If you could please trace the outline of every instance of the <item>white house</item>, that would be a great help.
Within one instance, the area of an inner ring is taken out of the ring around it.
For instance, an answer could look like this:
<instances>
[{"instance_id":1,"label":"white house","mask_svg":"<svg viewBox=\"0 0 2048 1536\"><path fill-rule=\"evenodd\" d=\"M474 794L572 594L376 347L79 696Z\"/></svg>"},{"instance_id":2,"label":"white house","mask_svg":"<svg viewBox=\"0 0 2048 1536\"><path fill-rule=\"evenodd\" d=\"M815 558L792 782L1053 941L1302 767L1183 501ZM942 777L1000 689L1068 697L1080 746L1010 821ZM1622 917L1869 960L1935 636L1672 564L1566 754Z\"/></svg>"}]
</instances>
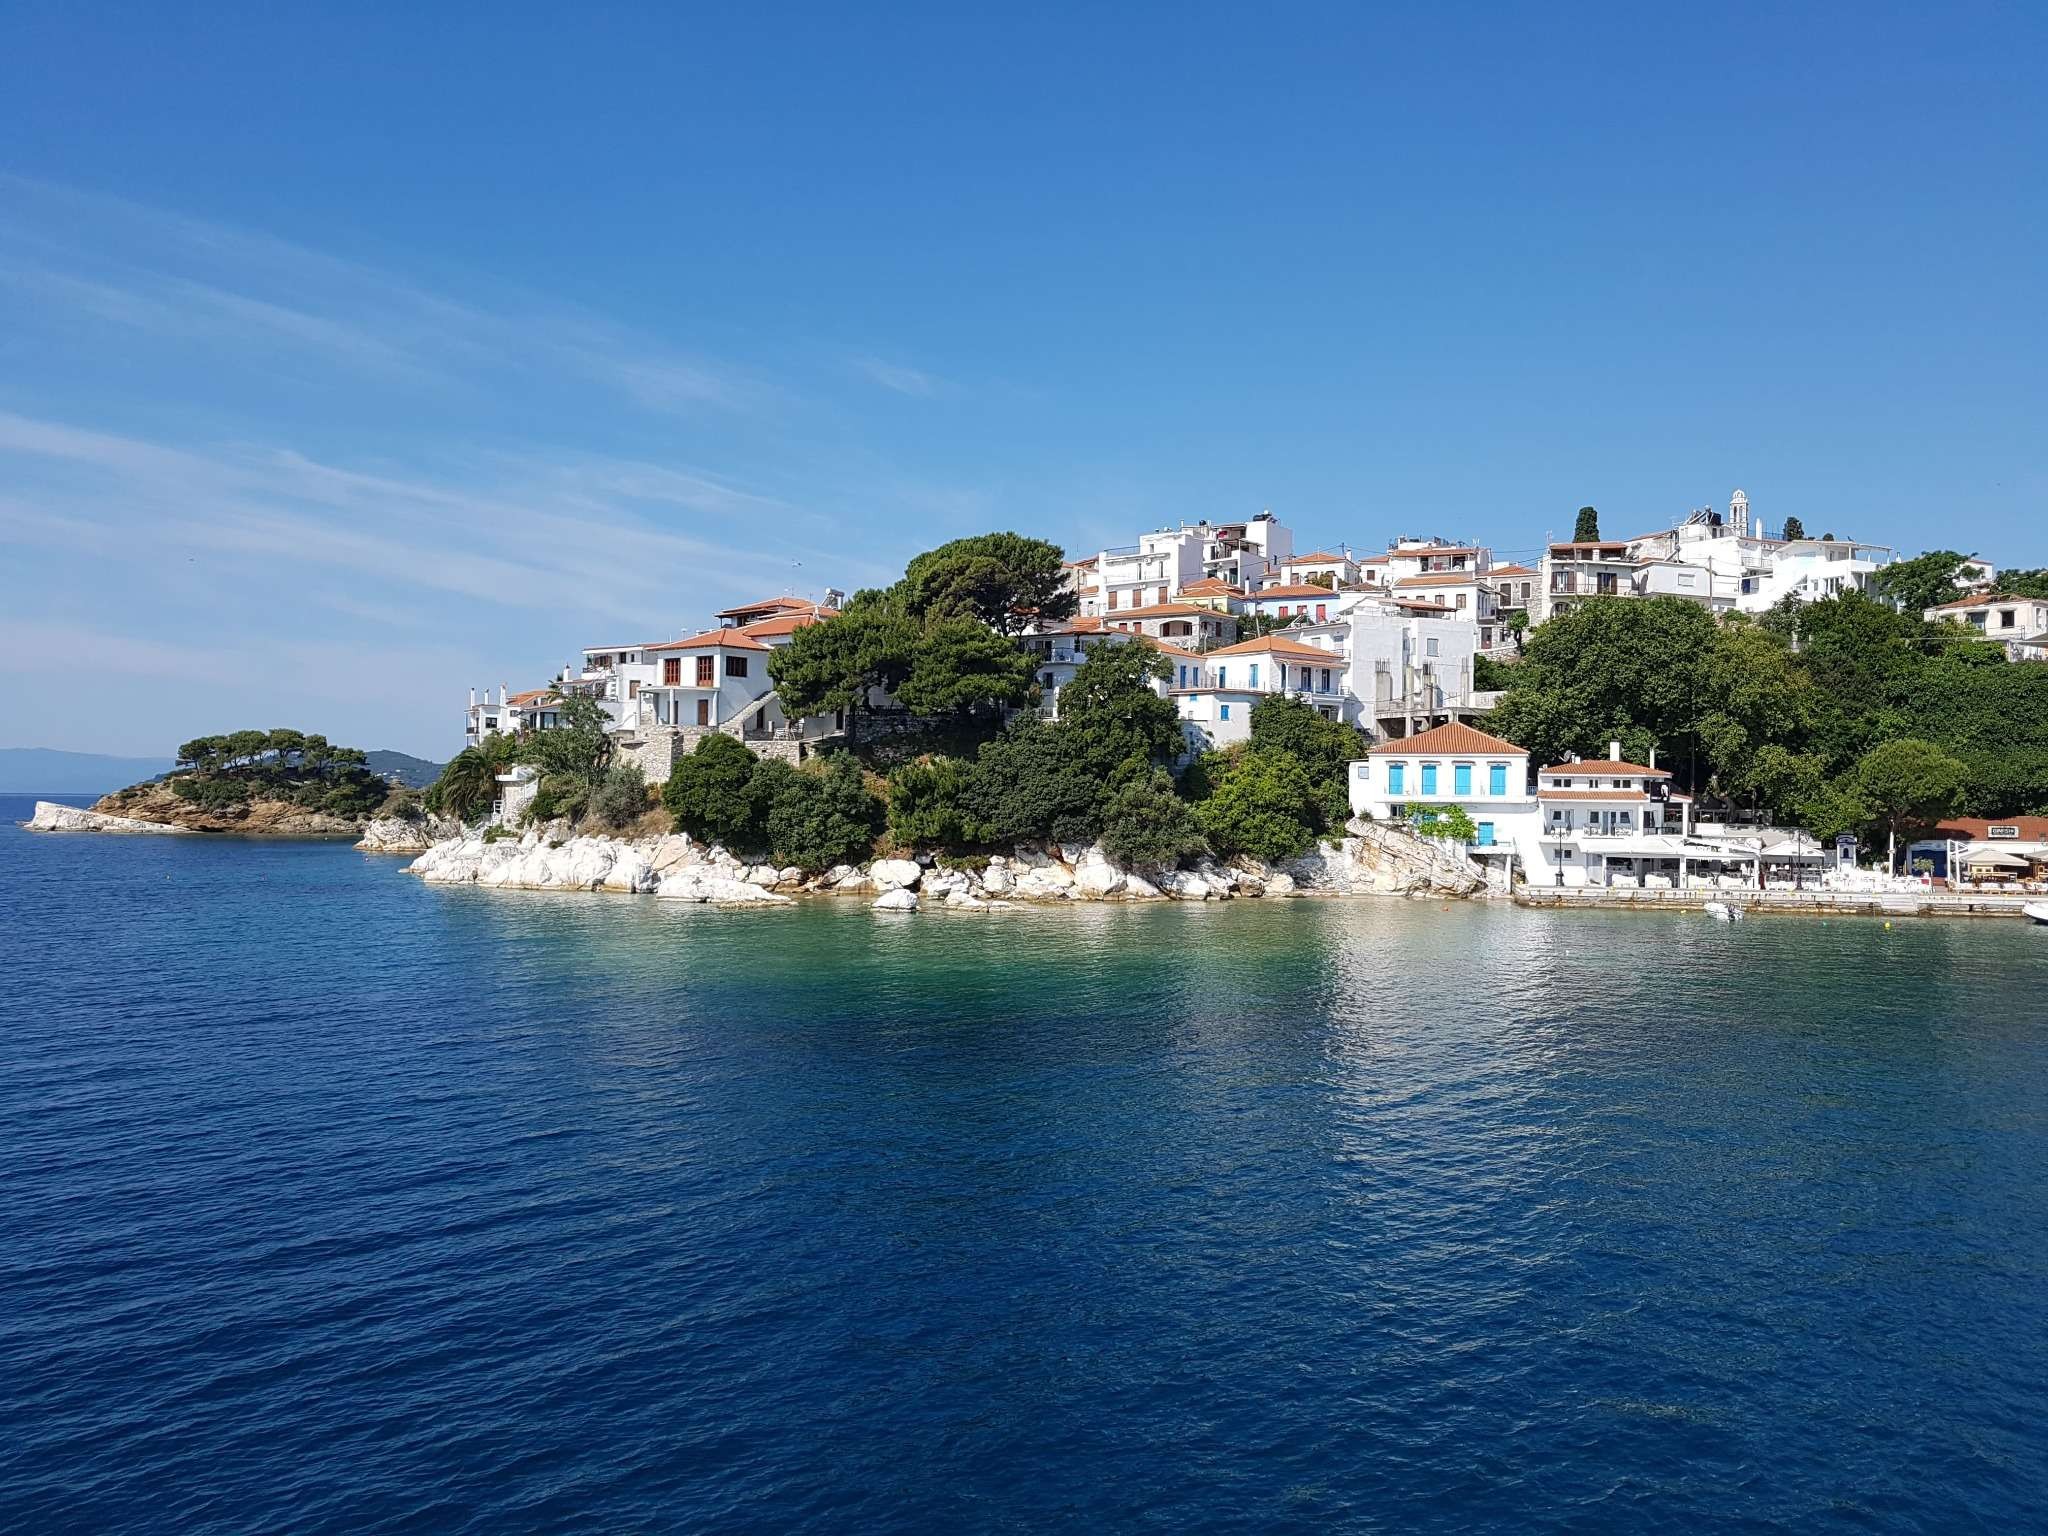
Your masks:
<instances>
[{"instance_id":1,"label":"white house","mask_svg":"<svg viewBox=\"0 0 2048 1536\"><path fill-rule=\"evenodd\" d=\"M1527 751L1509 741L1456 721L1372 749L1365 759L1352 763L1348 797L1354 812L1382 821L1462 809L1472 822L1476 836L1467 852L1485 862L1499 861L1505 874L1506 862L1532 844L1538 824L1538 804L1530 783Z\"/></svg>"},{"instance_id":2,"label":"white house","mask_svg":"<svg viewBox=\"0 0 2048 1536\"><path fill-rule=\"evenodd\" d=\"M2003 643L2010 661L2048 661L2048 601L2036 599L1981 593L1922 611L1926 622L1947 622L1967 625L1985 637Z\"/></svg>"},{"instance_id":3,"label":"white house","mask_svg":"<svg viewBox=\"0 0 2048 1536\"><path fill-rule=\"evenodd\" d=\"M1192 649L1229 643L1235 640L1239 626L1239 619L1232 613L1199 603L1172 602L1146 605L1138 608L1106 610L1100 617L1104 627L1148 636Z\"/></svg>"},{"instance_id":4,"label":"white house","mask_svg":"<svg viewBox=\"0 0 2048 1536\"><path fill-rule=\"evenodd\" d=\"M1492 633L1497 621L1496 595L1490 572L1482 575L1476 568L1402 576L1393 582L1392 589L1397 596L1449 607L1458 617L1471 619L1483 626L1482 648L1492 648Z\"/></svg>"},{"instance_id":5,"label":"white house","mask_svg":"<svg viewBox=\"0 0 2048 1536\"><path fill-rule=\"evenodd\" d=\"M1492 562L1491 551L1483 546L1457 543L1437 537L1401 536L1390 542L1379 584L1390 585L1409 577L1437 574L1480 574L1490 569Z\"/></svg>"},{"instance_id":6,"label":"white house","mask_svg":"<svg viewBox=\"0 0 2048 1536\"><path fill-rule=\"evenodd\" d=\"M1803 602L1823 601L1851 591L1867 591L1872 578L1895 558L1890 547L1844 540L1802 539L1771 545L1765 569L1743 575L1736 606L1743 612L1764 613L1787 599Z\"/></svg>"},{"instance_id":7,"label":"white house","mask_svg":"<svg viewBox=\"0 0 2048 1536\"><path fill-rule=\"evenodd\" d=\"M1346 612L1366 595L1358 592L1339 592L1319 584L1303 583L1272 584L1244 597L1241 604L1245 610L1275 619L1291 617L1304 622L1326 623Z\"/></svg>"},{"instance_id":8,"label":"white house","mask_svg":"<svg viewBox=\"0 0 2048 1536\"><path fill-rule=\"evenodd\" d=\"M1474 693L1474 658L1479 648L1479 624L1447 607L1401 600L1367 600L1350 609L1332 646L1346 658L1345 690L1358 702L1358 717L1384 737L1405 737L1483 710ZM1312 632L1296 636L1307 643L1317 644L1319 637Z\"/></svg>"},{"instance_id":9,"label":"white house","mask_svg":"<svg viewBox=\"0 0 2048 1536\"><path fill-rule=\"evenodd\" d=\"M1360 562L1347 550L1331 551L1319 550L1312 553L1292 556L1281 563L1278 580L1286 584L1304 584L1318 579L1334 588L1346 588L1360 584Z\"/></svg>"},{"instance_id":10,"label":"white house","mask_svg":"<svg viewBox=\"0 0 2048 1536\"><path fill-rule=\"evenodd\" d=\"M484 690L480 699L474 687L470 690L464 728L466 746L476 746L489 734L513 735L527 729L554 729L560 722L561 693L554 685L515 693L506 684L501 686L495 702L489 689Z\"/></svg>"},{"instance_id":11,"label":"white house","mask_svg":"<svg viewBox=\"0 0 2048 1536\"><path fill-rule=\"evenodd\" d=\"M1334 650L1302 643L1277 632L1203 654L1168 654L1175 670L1168 689L1188 727L1191 744L1200 751L1248 739L1251 708L1264 696L1277 693L1294 696L1331 720L1355 720L1356 705L1344 690L1345 659Z\"/></svg>"}]
</instances>

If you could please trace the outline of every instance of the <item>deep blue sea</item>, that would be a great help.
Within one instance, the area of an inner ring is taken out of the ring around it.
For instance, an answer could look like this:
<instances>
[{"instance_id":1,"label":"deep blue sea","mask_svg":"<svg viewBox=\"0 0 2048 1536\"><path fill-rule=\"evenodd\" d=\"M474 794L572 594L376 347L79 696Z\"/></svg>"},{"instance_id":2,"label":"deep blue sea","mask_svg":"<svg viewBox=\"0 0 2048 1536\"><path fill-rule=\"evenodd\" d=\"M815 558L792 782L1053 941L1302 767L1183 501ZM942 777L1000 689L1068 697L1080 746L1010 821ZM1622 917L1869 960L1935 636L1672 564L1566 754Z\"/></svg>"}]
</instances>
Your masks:
<instances>
[{"instance_id":1,"label":"deep blue sea","mask_svg":"<svg viewBox=\"0 0 2048 1536\"><path fill-rule=\"evenodd\" d=\"M344 845L26 835L27 800L0 803L0 1531L1557 1531L2038 1530L2048 1490L2048 930L1998 923L1543 913L1431 902L1296 902L899 917L853 903L728 913L637 898L434 889Z\"/></svg>"}]
</instances>

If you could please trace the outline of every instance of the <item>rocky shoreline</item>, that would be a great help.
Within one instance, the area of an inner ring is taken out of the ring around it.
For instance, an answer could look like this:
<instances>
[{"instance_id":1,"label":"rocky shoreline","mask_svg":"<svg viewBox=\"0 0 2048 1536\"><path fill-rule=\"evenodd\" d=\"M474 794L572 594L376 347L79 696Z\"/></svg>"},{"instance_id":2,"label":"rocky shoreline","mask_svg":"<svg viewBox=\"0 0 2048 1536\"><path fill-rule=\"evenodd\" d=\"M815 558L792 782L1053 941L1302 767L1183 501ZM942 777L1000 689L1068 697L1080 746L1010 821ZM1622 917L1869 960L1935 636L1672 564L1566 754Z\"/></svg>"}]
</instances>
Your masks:
<instances>
[{"instance_id":1,"label":"rocky shoreline","mask_svg":"<svg viewBox=\"0 0 2048 1536\"><path fill-rule=\"evenodd\" d=\"M437 842L407 868L428 883L546 891L602 891L727 906L789 905L802 896L859 897L881 910L990 910L1019 905L1097 901L1198 901L1351 895L1463 898L1486 894L1488 885L1472 863L1434 843L1388 828L1354 822L1346 836L1279 864L1203 860L1191 869L1135 870L1116 865L1099 846L1018 849L982 860L944 862L931 858L885 858L808 875L800 869L745 859L682 834L636 840L532 830L514 839L469 832Z\"/></svg>"},{"instance_id":2,"label":"rocky shoreline","mask_svg":"<svg viewBox=\"0 0 2048 1536\"><path fill-rule=\"evenodd\" d=\"M25 829L43 832L83 832L129 834L191 834L195 829L175 824L84 809L48 801L37 801L30 820L21 824Z\"/></svg>"}]
</instances>

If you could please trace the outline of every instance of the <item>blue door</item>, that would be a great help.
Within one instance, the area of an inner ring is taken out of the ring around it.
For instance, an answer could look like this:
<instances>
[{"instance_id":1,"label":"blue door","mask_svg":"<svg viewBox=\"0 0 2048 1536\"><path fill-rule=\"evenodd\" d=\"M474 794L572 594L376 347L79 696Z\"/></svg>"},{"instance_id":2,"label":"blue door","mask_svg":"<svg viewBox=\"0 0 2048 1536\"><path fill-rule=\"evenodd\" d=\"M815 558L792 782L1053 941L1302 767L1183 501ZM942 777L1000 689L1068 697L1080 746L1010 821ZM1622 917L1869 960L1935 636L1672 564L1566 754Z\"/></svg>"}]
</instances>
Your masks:
<instances>
[{"instance_id":1,"label":"blue door","mask_svg":"<svg viewBox=\"0 0 2048 1536\"><path fill-rule=\"evenodd\" d=\"M1487 821L1477 822L1477 846L1493 846L1495 840L1494 835L1494 824Z\"/></svg>"}]
</instances>

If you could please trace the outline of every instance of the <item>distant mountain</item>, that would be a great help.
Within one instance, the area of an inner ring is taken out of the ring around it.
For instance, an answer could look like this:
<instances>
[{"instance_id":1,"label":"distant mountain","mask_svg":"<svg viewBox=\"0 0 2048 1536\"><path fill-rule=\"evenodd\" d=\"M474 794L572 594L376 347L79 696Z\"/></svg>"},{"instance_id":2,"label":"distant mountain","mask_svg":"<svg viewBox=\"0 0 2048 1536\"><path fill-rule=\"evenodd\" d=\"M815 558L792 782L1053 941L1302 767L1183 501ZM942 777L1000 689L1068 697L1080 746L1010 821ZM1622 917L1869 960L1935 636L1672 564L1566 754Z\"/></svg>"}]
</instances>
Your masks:
<instances>
[{"instance_id":1,"label":"distant mountain","mask_svg":"<svg viewBox=\"0 0 2048 1536\"><path fill-rule=\"evenodd\" d=\"M173 767L173 759L158 757L126 757L38 748L0 748L0 792L25 793L102 794L159 776ZM406 758L401 760L410 764L419 760Z\"/></svg>"},{"instance_id":2,"label":"distant mountain","mask_svg":"<svg viewBox=\"0 0 2048 1536\"><path fill-rule=\"evenodd\" d=\"M367 765L371 771L387 779L394 779L405 787L416 789L424 789L432 785L439 777L445 765L394 751L379 750L367 752Z\"/></svg>"}]
</instances>

